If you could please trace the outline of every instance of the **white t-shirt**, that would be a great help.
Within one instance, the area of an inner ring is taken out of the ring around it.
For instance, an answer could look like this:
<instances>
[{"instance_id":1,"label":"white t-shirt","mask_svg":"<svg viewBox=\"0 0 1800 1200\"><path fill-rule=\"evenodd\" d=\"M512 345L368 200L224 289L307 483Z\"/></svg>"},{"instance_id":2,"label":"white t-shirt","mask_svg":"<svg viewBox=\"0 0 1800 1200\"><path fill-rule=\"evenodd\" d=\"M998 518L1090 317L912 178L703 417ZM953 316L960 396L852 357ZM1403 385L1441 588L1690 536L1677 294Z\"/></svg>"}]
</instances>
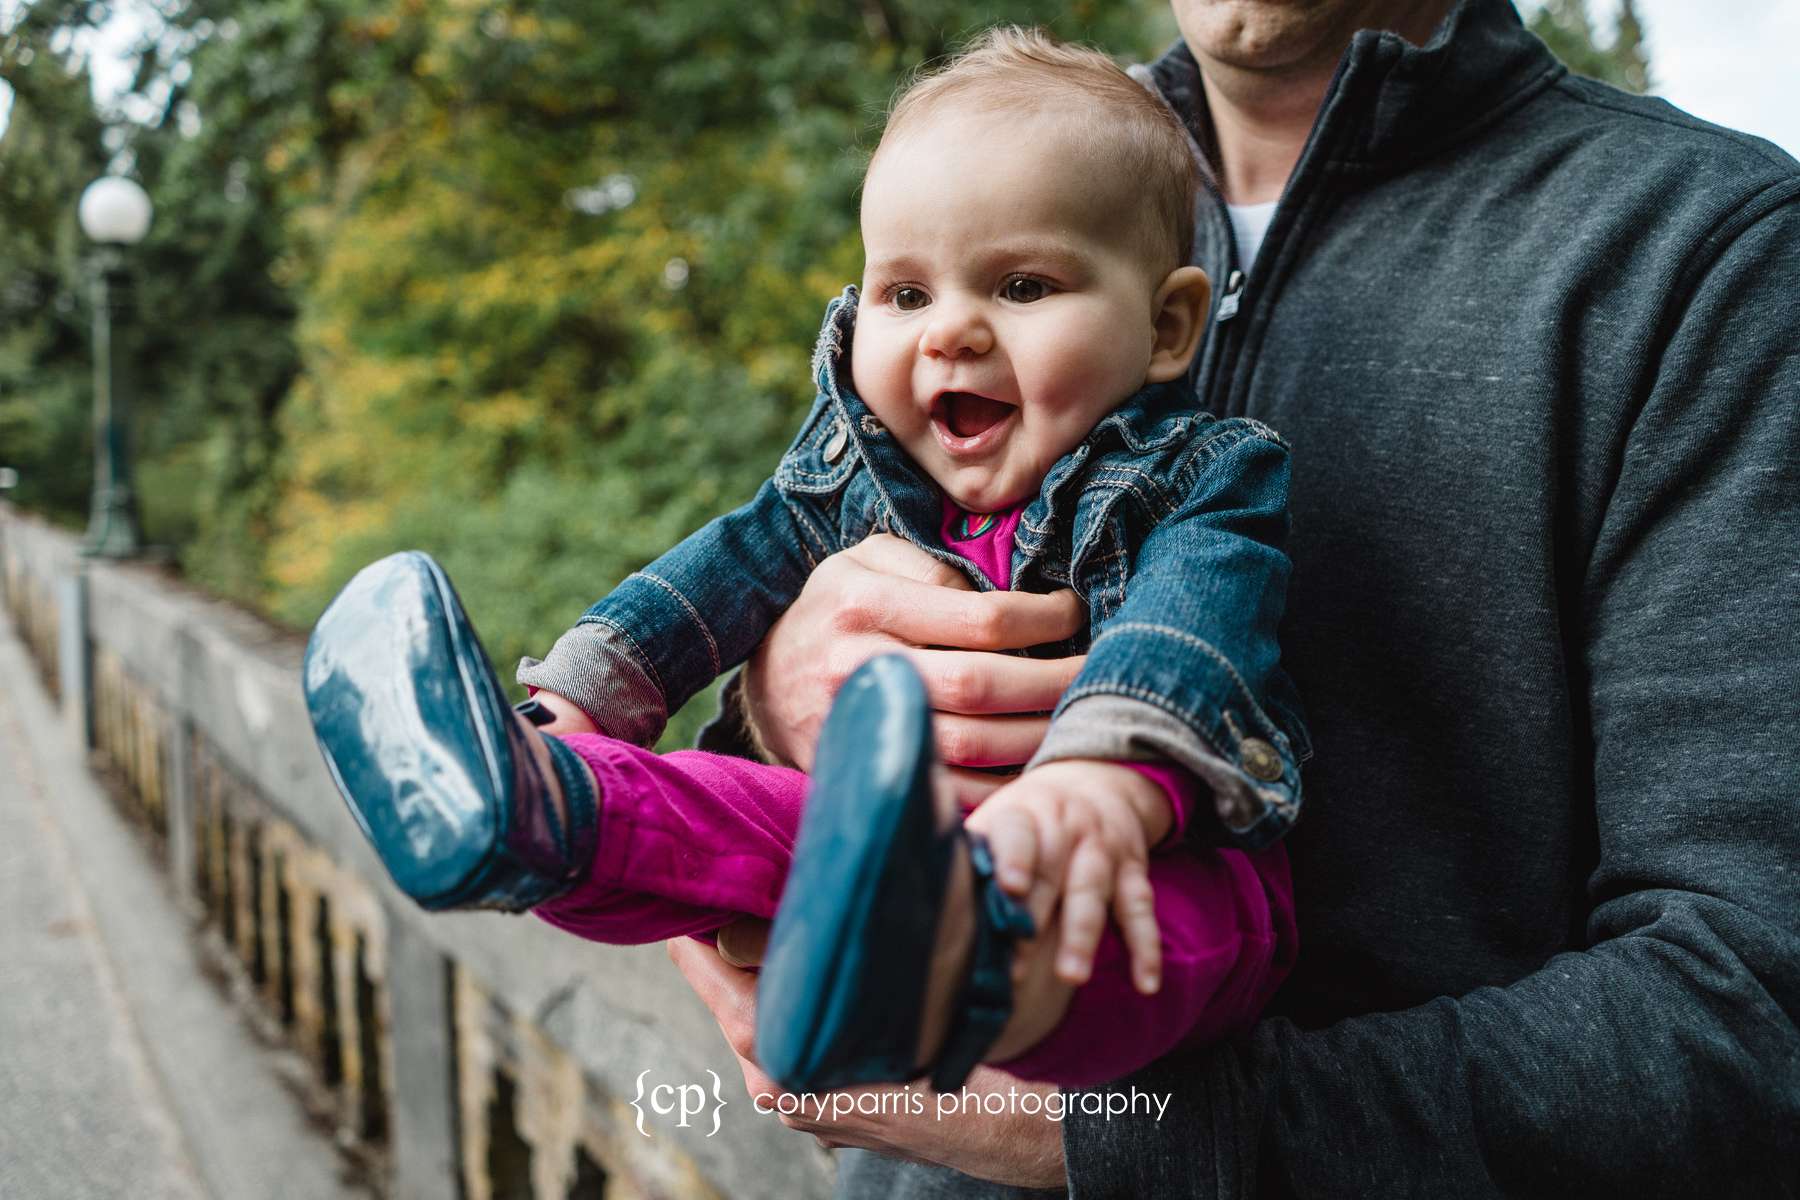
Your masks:
<instances>
[{"instance_id":1,"label":"white t-shirt","mask_svg":"<svg viewBox=\"0 0 1800 1200\"><path fill-rule=\"evenodd\" d=\"M1278 200L1264 203L1245 205L1226 205L1236 244L1240 266L1247 274L1254 261L1278 205Z\"/></svg>"}]
</instances>

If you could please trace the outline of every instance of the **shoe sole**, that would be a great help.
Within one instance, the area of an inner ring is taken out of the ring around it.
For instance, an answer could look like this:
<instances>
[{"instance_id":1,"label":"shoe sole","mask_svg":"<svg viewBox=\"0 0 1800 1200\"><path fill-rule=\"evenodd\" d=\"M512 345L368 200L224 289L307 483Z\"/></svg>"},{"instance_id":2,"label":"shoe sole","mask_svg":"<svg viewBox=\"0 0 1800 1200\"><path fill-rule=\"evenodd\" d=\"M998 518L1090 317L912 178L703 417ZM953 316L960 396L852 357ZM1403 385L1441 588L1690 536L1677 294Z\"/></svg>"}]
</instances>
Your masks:
<instances>
[{"instance_id":1,"label":"shoe sole","mask_svg":"<svg viewBox=\"0 0 1800 1200\"><path fill-rule=\"evenodd\" d=\"M908 662L888 655L860 667L840 692L823 732L790 872L758 980L758 1062L785 1087L798 1092L913 1078L922 1072L914 1057L950 849L936 844L942 834L931 793L935 759L926 689Z\"/></svg>"},{"instance_id":2,"label":"shoe sole","mask_svg":"<svg viewBox=\"0 0 1800 1200\"><path fill-rule=\"evenodd\" d=\"M504 845L506 807L500 801L511 753L491 736L497 721L509 719L503 697L494 694L492 671L443 568L421 552L409 551L386 558L357 573L320 619L308 647L304 669L306 698L323 757L353 816L401 890L428 910L460 907L477 894ZM369 694L405 679L411 684L435 676L455 685L443 690L419 684L406 693L421 705L430 702L431 714L410 713L408 739L390 739L389 746L408 743L421 749L410 787L392 783L364 726ZM461 748L441 735L454 727L460 734ZM488 667L486 679L473 672L475 660Z\"/></svg>"}]
</instances>

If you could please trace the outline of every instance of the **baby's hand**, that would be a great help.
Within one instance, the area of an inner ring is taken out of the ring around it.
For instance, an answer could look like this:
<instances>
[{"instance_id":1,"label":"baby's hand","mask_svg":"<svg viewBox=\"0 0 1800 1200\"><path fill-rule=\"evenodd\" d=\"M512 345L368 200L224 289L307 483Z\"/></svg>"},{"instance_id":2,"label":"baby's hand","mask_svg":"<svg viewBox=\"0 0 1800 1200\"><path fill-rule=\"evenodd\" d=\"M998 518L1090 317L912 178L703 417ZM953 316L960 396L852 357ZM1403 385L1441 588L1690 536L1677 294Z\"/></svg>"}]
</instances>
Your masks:
<instances>
[{"instance_id":1,"label":"baby's hand","mask_svg":"<svg viewBox=\"0 0 1800 1200\"><path fill-rule=\"evenodd\" d=\"M551 734L580 733L596 733L601 732L586 712L572 701L554 692L540 689L534 693L534 698L552 713L554 720L540 727L540 732Z\"/></svg>"},{"instance_id":2,"label":"baby's hand","mask_svg":"<svg viewBox=\"0 0 1800 1200\"><path fill-rule=\"evenodd\" d=\"M967 828L988 838L1001 888L1016 896L1027 897L1036 881L1054 895L1060 891L1062 927L1056 962L1057 977L1074 986L1087 982L1109 910L1119 923L1130 955L1134 985L1146 995L1160 988L1161 948L1147 868L1148 848L1160 841L1174 823L1167 796L1158 785L1137 772L1116 763L1094 760L1061 760L1035 768L993 794L967 818ZM1040 922L1045 918L1040 905L1032 905Z\"/></svg>"}]
</instances>

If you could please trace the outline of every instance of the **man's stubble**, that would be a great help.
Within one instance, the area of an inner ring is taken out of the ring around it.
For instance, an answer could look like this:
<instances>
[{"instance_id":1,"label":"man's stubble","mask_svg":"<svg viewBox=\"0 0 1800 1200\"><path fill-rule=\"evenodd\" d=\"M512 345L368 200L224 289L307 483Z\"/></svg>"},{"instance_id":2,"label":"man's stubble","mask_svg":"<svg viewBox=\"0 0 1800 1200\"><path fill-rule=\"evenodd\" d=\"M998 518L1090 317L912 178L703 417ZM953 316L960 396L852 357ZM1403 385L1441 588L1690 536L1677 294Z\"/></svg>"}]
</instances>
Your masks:
<instances>
[{"instance_id":1,"label":"man's stubble","mask_svg":"<svg viewBox=\"0 0 1800 1200\"><path fill-rule=\"evenodd\" d=\"M1454 0L1172 0L1172 8L1186 43L1204 66L1227 69L1235 73L1308 76L1332 69L1357 30L1367 28L1392 29L1419 45L1428 40Z\"/></svg>"}]
</instances>

